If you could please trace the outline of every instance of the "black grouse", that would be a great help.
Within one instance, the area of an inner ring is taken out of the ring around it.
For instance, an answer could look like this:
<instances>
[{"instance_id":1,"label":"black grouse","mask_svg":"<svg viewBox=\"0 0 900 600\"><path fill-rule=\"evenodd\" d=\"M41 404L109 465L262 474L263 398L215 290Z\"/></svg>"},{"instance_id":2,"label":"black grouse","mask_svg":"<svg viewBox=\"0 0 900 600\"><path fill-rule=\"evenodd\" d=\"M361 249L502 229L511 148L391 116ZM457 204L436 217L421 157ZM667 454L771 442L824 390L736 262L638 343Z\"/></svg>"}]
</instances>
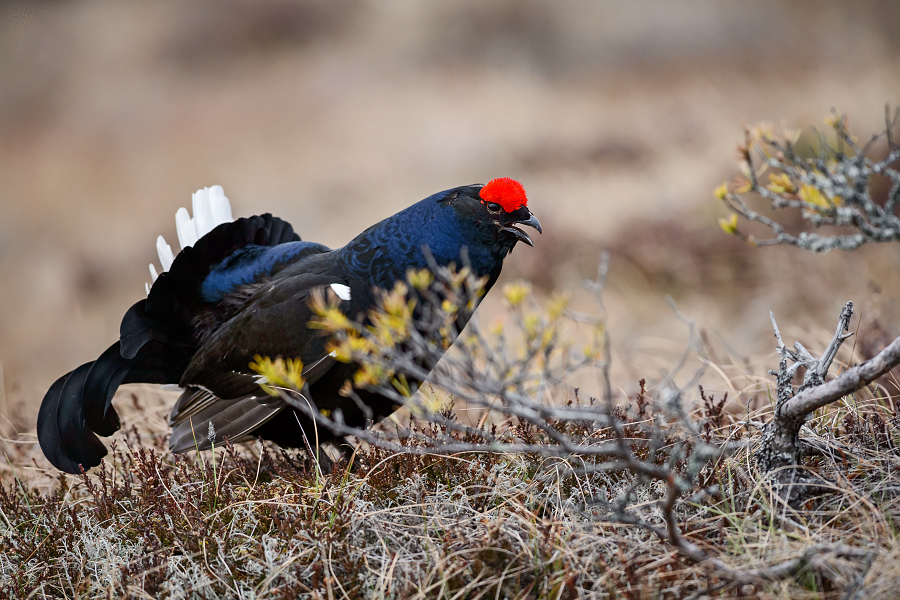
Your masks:
<instances>
[{"instance_id":1,"label":"black grouse","mask_svg":"<svg viewBox=\"0 0 900 600\"><path fill-rule=\"evenodd\" d=\"M499 178L485 185L470 185L439 192L365 230L342 248L332 250L321 244L301 240L288 223L269 214L232 220L230 204L219 185L194 193L192 219L184 207L175 214L181 251L176 256L161 235L156 242L163 272L150 265L153 284L147 288L147 298L132 305L122 320L119 339L96 360L82 365L56 380L44 397L38 416L37 430L41 449L53 465L63 471L76 474L98 465L108 451L97 436L111 436L121 425L112 401L116 389L124 383L176 384L185 389L170 414L172 452L205 449L226 438L234 442L261 437L286 447L303 447L305 431L312 432L310 419L278 397L264 393L250 364L256 355L301 358L309 394L318 409L341 409L347 425L363 426L364 418L356 404L338 392L357 367L336 361L326 349L328 340L307 324L313 316L310 301L313 290L331 288L340 299L341 311L353 319L375 306L377 289L389 290L411 270L428 267L427 252L439 266L468 264L476 276L486 278L486 293L499 277L504 259L518 242L534 245L519 225L542 228L528 208L524 187L510 178ZM377 420L395 411L394 403L375 392L358 392ZM319 441L328 440L327 432L319 431ZM215 431L214 441L207 438L207 430Z\"/></svg>"}]
</instances>

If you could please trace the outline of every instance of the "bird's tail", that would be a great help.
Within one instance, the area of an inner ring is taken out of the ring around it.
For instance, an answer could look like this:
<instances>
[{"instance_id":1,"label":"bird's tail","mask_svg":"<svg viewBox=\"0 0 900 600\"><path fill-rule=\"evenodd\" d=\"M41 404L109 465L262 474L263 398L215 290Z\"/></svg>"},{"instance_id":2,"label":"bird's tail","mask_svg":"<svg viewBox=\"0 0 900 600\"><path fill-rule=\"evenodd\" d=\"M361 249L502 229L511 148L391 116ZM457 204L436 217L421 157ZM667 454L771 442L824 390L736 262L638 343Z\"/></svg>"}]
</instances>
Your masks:
<instances>
[{"instance_id":1,"label":"bird's tail","mask_svg":"<svg viewBox=\"0 0 900 600\"><path fill-rule=\"evenodd\" d=\"M96 360L85 364L58 379L45 394L38 416L37 431L41 448L52 464L63 471L76 474L98 465L108 451L97 436L110 436L121 427L118 414L111 404L116 389L124 383L178 384L196 349L195 318L210 306L202 300L201 285L212 269L237 250L249 245L272 246L300 239L289 224L269 214L231 221L230 207L219 186L213 186L194 194L194 219L182 208L176 214L176 224L183 249L175 257L161 235L156 243L164 272L158 274L152 264L150 270L155 283L148 290L148 297L134 304L123 317L119 339Z\"/></svg>"}]
</instances>

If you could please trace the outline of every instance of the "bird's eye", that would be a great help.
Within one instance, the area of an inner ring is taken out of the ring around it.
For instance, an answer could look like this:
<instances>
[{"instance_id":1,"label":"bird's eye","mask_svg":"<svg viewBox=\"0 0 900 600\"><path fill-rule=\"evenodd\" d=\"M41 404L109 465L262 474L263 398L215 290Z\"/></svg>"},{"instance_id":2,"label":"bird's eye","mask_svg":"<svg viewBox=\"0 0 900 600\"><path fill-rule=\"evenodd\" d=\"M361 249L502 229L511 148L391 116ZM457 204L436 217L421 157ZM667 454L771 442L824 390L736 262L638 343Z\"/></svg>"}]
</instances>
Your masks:
<instances>
[{"instance_id":1,"label":"bird's eye","mask_svg":"<svg viewBox=\"0 0 900 600\"><path fill-rule=\"evenodd\" d=\"M502 208L500 204L493 202L490 202L486 203L487 208L490 213L495 213L495 214L500 212Z\"/></svg>"}]
</instances>

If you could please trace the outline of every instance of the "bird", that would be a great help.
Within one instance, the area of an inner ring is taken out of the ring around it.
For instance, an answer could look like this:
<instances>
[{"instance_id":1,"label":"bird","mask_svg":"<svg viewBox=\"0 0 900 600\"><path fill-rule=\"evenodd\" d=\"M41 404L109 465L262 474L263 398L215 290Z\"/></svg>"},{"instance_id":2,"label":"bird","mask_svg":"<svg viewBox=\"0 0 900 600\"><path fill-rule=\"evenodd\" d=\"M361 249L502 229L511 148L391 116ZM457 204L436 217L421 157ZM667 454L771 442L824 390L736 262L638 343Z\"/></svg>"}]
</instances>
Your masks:
<instances>
[{"instance_id":1,"label":"bird","mask_svg":"<svg viewBox=\"0 0 900 600\"><path fill-rule=\"evenodd\" d=\"M287 448L304 448L306 435L314 430L312 420L280 397L266 394L250 364L258 356L301 358L306 391L318 409L341 409L347 425L365 426L361 407L340 392L357 367L335 360L321 331L309 327L314 314L310 302L318 290L334 292L342 314L359 319L376 306L378 290L389 290L412 269L467 264L475 276L483 279L486 294L498 279L505 258L519 242L534 247L533 240L520 226L528 226L542 233L540 222L530 211L524 186L513 178L501 177L484 184L465 185L438 192L369 227L342 247L334 250L320 243L302 240L289 223L268 213L233 220L230 202L221 186L205 187L192 195L193 216L183 207L176 212L176 230L181 249L176 255L161 235L156 244L162 271L151 264L147 296L129 307L121 322L119 339L94 361L83 364L55 381L43 398L36 424L41 449L53 467L77 475L99 465L108 450L98 436L109 437L122 426L112 400L119 385L129 383L174 384L183 390L170 413L170 450L174 453L208 449L217 443L265 439ZM359 397L377 421L396 411L394 402L374 391L359 390ZM319 442L328 441L328 432L318 431Z\"/></svg>"}]
</instances>

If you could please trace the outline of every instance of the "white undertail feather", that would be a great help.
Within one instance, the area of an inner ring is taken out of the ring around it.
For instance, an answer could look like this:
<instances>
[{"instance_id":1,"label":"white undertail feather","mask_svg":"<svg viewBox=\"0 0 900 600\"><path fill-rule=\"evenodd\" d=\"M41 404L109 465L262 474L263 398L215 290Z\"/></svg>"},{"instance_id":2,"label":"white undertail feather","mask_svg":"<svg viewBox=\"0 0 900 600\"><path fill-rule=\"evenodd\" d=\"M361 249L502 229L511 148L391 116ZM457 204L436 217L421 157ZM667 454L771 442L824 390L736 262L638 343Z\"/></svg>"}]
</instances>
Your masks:
<instances>
[{"instance_id":1,"label":"white undertail feather","mask_svg":"<svg viewBox=\"0 0 900 600\"><path fill-rule=\"evenodd\" d=\"M189 246L193 246L201 238L220 224L233 221L231 206L229 200L225 195L222 187L218 185L201 189L192 194L192 206L194 217L190 216L187 209L183 207L179 208L175 215L177 236L181 250ZM171 247L161 235L157 239L156 247L162 269L158 272L154 263L149 265L151 276L153 283L158 277L159 273L169 270L175 257ZM144 285L148 295L152 283Z\"/></svg>"},{"instance_id":2,"label":"white undertail feather","mask_svg":"<svg viewBox=\"0 0 900 600\"><path fill-rule=\"evenodd\" d=\"M198 239L194 228L194 224L187 209L181 206L177 211L175 216L176 224L176 230L180 246L183 248L194 245Z\"/></svg>"},{"instance_id":3,"label":"white undertail feather","mask_svg":"<svg viewBox=\"0 0 900 600\"><path fill-rule=\"evenodd\" d=\"M157 239L156 246L157 251L163 272L168 271L174 261L174 254L170 245L165 240L161 234Z\"/></svg>"}]
</instances>

